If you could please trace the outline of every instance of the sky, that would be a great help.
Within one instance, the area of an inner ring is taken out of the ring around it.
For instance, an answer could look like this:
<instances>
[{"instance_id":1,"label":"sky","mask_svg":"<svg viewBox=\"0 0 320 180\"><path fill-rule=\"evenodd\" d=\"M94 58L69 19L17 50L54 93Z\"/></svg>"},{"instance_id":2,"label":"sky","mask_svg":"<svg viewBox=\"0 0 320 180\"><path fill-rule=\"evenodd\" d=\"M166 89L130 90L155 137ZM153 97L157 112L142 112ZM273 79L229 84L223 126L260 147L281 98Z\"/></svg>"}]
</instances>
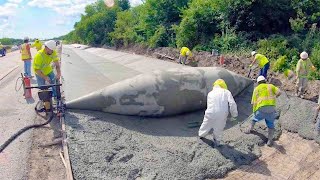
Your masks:
<instances>
[{"instance_id":1,"label":"sky","mask_svg":"<svg viewBox=\"0 0 320 180\"><path fill-rule=\"evenodd\" d=\"M92 3L96 2L98 0L0 0L0 38L7 37L12 38L23 39L26 35L30 38L34 38L45 39L49 38L58 37L66 34L72 30L74 23L80 20L80 15L84 13L85 6ZM135 6L142 2L140 0L130 0L131 5Z\"/></svg>"}]
</instances>

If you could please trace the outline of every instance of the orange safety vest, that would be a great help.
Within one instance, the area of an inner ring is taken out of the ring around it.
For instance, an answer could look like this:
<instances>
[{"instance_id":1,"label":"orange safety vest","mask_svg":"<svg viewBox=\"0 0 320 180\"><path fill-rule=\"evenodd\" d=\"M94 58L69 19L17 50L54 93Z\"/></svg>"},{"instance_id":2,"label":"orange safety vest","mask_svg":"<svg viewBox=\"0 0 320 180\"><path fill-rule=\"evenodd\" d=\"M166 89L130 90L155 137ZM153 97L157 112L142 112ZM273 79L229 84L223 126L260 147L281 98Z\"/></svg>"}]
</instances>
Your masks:
<instances>
[{"instance_id":1,"label":"orange safety vest","mask_svg":"<svg viewBox=\"0 0 320 180\"><path fill-rule=\"evenodd\" d=\"M21 45L21 59L24 60L30 60L31 58L31 57L28 52L27 47L27 45L29 44L25 43Z\"/></svg>"}]
</instances>

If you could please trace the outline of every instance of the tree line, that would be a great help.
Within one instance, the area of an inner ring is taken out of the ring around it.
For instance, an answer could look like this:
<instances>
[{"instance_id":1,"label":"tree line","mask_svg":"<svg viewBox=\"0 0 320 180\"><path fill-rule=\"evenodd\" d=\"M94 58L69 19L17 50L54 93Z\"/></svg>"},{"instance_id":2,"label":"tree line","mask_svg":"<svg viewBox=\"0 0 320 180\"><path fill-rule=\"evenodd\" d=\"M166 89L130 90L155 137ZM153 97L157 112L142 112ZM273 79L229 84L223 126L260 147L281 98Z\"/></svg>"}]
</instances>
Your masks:
<instances>
[{"instance_id":1,"label":"tree line","mask_svg":"<svg viewBox=\"0 0 320 180\"><path fill-rule=\"evenodd\" d=\"M114 6L109 8L101 0L86 6L85 13L81 16L81 20L74 25L74 30L62 38L71 43L81 43L96 46L103 46L103 45L120 47L138 44L151 48L162 47L179 47L186 46L194 50L210 51L214 49L218 50L223 53L243 54L253 50L257 51L264 54L273 61L275 70L282 71L289 68L293 68L299 57L299 53L305 50L311 55L311 59L318 68L320 67L320 33L319 29L320 23L320 0L208 0L147 0L142 4L131 8L129 0L116 0Z\"/></svg>"}]
</instances>

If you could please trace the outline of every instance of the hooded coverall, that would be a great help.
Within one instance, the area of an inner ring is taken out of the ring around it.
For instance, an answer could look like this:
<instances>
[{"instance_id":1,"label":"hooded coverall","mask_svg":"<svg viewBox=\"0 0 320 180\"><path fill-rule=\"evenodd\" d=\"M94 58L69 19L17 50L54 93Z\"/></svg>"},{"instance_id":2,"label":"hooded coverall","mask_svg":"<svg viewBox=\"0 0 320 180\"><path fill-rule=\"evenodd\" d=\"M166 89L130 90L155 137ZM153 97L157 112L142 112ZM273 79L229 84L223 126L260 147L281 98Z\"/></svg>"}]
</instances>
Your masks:
<instances>
[{"instance_id":1,"label":"hooded coverall","mask_svg":"<svg viewBox=\"0 0 320 180\"><path fill-rule=\"evenodd\" d=\"M237 106L232 95L230 91L225 88L225 89L218 85L215 85L212 91L208 94L207 101L207 109L206 109L204 117L203 122L199 130L199 137L203 137L207 135L210 131L212 128L213 130L214 140L220 141L222 138L223 131L226 124L228 113L229 115L229 109L230 107L230 112L232 117L237 117L238 115Z\"/></svg>"}]
</instances>

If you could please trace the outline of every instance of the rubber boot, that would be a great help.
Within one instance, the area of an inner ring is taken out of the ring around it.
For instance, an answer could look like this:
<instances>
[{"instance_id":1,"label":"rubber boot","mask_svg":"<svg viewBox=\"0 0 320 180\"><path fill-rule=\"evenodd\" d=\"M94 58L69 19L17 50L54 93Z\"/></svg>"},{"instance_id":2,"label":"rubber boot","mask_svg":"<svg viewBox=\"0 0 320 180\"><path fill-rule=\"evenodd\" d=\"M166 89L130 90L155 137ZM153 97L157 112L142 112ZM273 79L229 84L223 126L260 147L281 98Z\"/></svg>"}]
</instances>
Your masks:
<instances>
[{"instance_id":1,"label":"rubber boot","mask_svg":"<svg viewBox=\"0 0 320 180\"><path fill-rule=\"evenodd\" d=\"M268 129L268 140L267 144L268 146L272 146L273 145L273 141L274 131L276 130L272 129Z\"/></svg>"},{"instance_id":2,"label":"rubber boot","mask_svg":"<svg viewBox=\"0 0 320 180\"><path fill-rule=\"evenodd\" d=\"M300 93L299 92L299 88L300 87L296 86L296 91L295 96L298 97L299 97Z\"/></svg>"},{"instance_id":3,"label":"rubber boot","mask_svg":"<svg viewBox=\"0 0 320 180\"><path fill-rule=\"evenodd\" d=\"M249 128L244 131L244 133L249 134L253 131L255 123L257 123L255 121L251 121L251 124Z\"/></svg>"}]
</instances>

